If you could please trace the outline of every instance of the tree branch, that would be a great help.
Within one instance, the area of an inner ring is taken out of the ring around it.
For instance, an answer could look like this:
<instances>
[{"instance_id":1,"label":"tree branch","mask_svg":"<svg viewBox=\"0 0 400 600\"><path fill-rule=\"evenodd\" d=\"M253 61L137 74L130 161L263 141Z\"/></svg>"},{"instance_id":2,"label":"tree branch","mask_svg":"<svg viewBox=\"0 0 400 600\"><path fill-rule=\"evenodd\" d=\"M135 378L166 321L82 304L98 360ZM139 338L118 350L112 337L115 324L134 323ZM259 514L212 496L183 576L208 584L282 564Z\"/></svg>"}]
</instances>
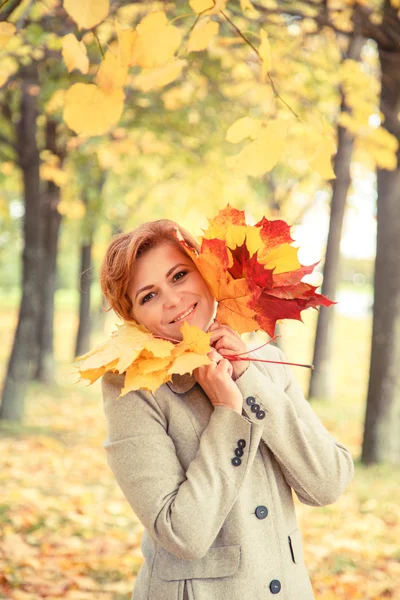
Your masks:
<instances>
[{"instance_id":1,"label":"tree branch","mask_svg":"<svg viewBox=\"0 0 400 600\"><path fill-rule=\"evenodd\" d=\"M17 7L21 4L23 0L3 0L0 4L0 22L6 21L8 18Z\"/></svg>"}]
</instances>

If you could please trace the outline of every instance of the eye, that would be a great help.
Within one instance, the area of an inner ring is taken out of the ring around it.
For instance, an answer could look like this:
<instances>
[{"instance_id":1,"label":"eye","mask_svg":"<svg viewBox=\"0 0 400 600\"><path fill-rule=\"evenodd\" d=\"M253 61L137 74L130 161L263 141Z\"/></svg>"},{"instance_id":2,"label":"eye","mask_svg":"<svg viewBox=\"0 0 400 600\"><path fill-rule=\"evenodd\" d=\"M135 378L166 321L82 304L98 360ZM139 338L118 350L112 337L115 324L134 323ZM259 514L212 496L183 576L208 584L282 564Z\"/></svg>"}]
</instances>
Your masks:
<instances>
[{"instance_id":1,"label":"eye","mask_svg":"<svg viewBox=\"0 0 400 600\"><path fill-rule=\"evenodd\" d=\"M187 270L182 270L184 271L181 271L175 274L174 277L174 278L178 276L179 275L183 274L184 277L188 272ZM182 277L179 277L179 279L182 279Z\"/></svg>"},{"instance_id":2,"label":"eye","mask_svg":"<svg viewBox=\"0 0 400 600\"><path fill-rule=\"evenodd\" d=\"M153 294L153 292L150 293L143 297L140 303L141 305L145 303L146 302L146 298L147 298Z\"/></svg>"}]
</instances>

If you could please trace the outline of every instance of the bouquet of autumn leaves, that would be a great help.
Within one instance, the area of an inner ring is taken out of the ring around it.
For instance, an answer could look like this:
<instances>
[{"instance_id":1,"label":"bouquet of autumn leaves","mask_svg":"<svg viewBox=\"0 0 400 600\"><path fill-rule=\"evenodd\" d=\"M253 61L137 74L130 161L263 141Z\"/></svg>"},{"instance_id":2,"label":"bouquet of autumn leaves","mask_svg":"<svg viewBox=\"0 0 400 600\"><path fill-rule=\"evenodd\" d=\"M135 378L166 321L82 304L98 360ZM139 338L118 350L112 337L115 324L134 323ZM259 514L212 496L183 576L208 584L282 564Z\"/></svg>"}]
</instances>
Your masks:
<instances>
[{"instance_id":1,"label":"bouquet of autumn leaves","mask_svg":"<svg viewBox=\"0 0 400 600\"><path fill-rule=\"evenodd\" d=\"M260 330L273 337L277 320L285 319L301 320L301 311L321 305L329 306L334 303L326 297L316 293L316 287L301 280L313 271L318 262L308 266L301 265L297 257L298 249L292 246L293 239L290 234L290 226L283 220L269 220L264 217L252 227L246 224L244 211L236 210L228 204L210 223L201 240L200 252L188 245L176 229L175 234L177 240L193 261L211 290L218 303L216 318L219 324L226 324L240 334ZM207 355L210 350L210 334L185 322L180 329L183 339L177 343L156 336L145 327L135 322L126 322L114 331L111 338L90 352L76 358L79 373L82 379L88 379L92 384L107 371L125 374L124 386L120 395L124 395L132 390L143 389L153 392L163 384L172 380L172 375L190 373L196 368L211 362ZM245 360L257 360L247 356ZM229 356L234 360L241 357Z\"/></svg>"}]
</instances>

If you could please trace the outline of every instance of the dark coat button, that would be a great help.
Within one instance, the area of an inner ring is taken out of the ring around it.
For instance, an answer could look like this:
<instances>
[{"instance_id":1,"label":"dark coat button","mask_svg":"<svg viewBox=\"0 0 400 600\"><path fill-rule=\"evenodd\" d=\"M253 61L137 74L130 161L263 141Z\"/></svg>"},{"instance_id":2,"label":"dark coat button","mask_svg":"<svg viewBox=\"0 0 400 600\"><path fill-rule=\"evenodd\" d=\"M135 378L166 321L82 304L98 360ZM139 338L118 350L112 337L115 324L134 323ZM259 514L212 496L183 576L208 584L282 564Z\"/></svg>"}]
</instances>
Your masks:
<instances>
[{"instance_id":1,"label":"dark coat button","mask_svg":"<svg viewBox=\"0 0 400 600\"><path fill-rule=\"evenodd\" d=\"M281 584L279 580L272 580L270 583L270 590L272 594L276 594L280 592L281 588Z\"/></svg>"},{"instance_id":2,"label":"dark coat button","mask_svg":"<svg viewBox=\"0 0 400 600\"><path fill-rule=\"evenodd\" d=\"M266 518L268 514L268 510L266 506L261 505L256 508L255 513L258 519L264 519Z\"/></svg>"},{"instance_id":3,"label":"dark coat button","mask_svg":"<svg viewBox=\"0 0 400 600\"><path fill-rule=\"evenodd\" d=\"M262 419L265 418L265 411L262 410L258 410L257 414L256 412L256 416L258 419Z\"/></svg>"},{"instance_id":4,"label":"dark coat button","mask_svg":"<svg viewBox=\"0 0 400 600\"><path fill-rule=\"evenodd\" d=\"M243 439L239 439L237 443L238 447L240 448L244 448L246 445L246 441Z\"/></svg>"},{"instance_id":5,"label":"dark coat button","mask_svg":"<svg viewBox=\"0 0 400 600\"><path fill-rule=\"evenodd\" d=\"M253 405L256 401L255 397L249 396L246 400L246 401L249 406Z\"/></svg>"},{"instance_id":6,"label":"dark coat button","mask_svg":"<svg viewBox=\"0 0 400 600\"><path fill-rule=\"evenodd\" d=\"M234 466L239 466L241 463L242 462L240 458L235 456L232 460L233 461L231 461Z\"/></svg>"},{"instance_id":7,"label":"dark coat button","mask_svg":"<svg viewBox=\"0 0 400 600\"><path fill-rule=\"evenodd\" d=\"M251 411L255 413L260 409L260 405L256 403L251 406Z\"/></svg>"},{"instance_id":8,"label":"dark coat button","mask_svg":"<svg viewBox=\"0 0 400 600\"><path fill-rule=\"evenodd\" d=\"M235 449L235 455L238 457L244 456L243 455L244 452L243 449L239 447Z\"/></svg>"}]
</instances>

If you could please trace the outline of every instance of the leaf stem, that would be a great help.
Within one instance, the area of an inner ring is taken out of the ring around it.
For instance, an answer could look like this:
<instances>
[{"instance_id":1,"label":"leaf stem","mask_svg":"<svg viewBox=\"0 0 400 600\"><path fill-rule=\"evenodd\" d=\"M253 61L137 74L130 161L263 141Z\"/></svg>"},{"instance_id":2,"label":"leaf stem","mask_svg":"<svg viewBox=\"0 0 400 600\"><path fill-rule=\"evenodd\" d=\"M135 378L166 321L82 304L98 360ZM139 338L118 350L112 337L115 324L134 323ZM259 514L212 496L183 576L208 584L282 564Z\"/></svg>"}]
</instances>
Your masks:
<instances>
[{"instance_id":1,"label":"leaf stem","mask_svg":"<svg viewBox=\"0 0 400 600\"><path fill-rule=\"evenodd\" d=\"M257 49L228 16L222 9L220 12L236 31L239 35L253 50L262 61L259 51ZM271 86L276 97L284 103L285 105L299 121L302 121L298 115L285 100L281 97L276 88L269 71L266 71L271 84Z\"/></svg>"},{"instance_id":2,"label":"leaf stem","mask_svg":"<svg viewBox=\"0 0 400 600\"><path fill-rule=\"evenodd\" d=\"M308 368L312 370L314 370L314 365L303 364L283 361L276 361L264 359L248 358L244 358L237 356L233 355L229 357L225 355L225 359L226 358L231 361L245 361L247 360L253 362L260 362L278 364L290 365Z\"/></svg>"},{"instance_id":3,"label":"leaf stem","mask_svg":"<svg viewBox=\"0 0 400 600\"><path fill-rule=\"evenodd\" d=\"M98 35L94 27L92 30L91 30L98 44L101 53L103 58L104 58L105 54L100 42Z\"/></svg>"}]
</instances>

